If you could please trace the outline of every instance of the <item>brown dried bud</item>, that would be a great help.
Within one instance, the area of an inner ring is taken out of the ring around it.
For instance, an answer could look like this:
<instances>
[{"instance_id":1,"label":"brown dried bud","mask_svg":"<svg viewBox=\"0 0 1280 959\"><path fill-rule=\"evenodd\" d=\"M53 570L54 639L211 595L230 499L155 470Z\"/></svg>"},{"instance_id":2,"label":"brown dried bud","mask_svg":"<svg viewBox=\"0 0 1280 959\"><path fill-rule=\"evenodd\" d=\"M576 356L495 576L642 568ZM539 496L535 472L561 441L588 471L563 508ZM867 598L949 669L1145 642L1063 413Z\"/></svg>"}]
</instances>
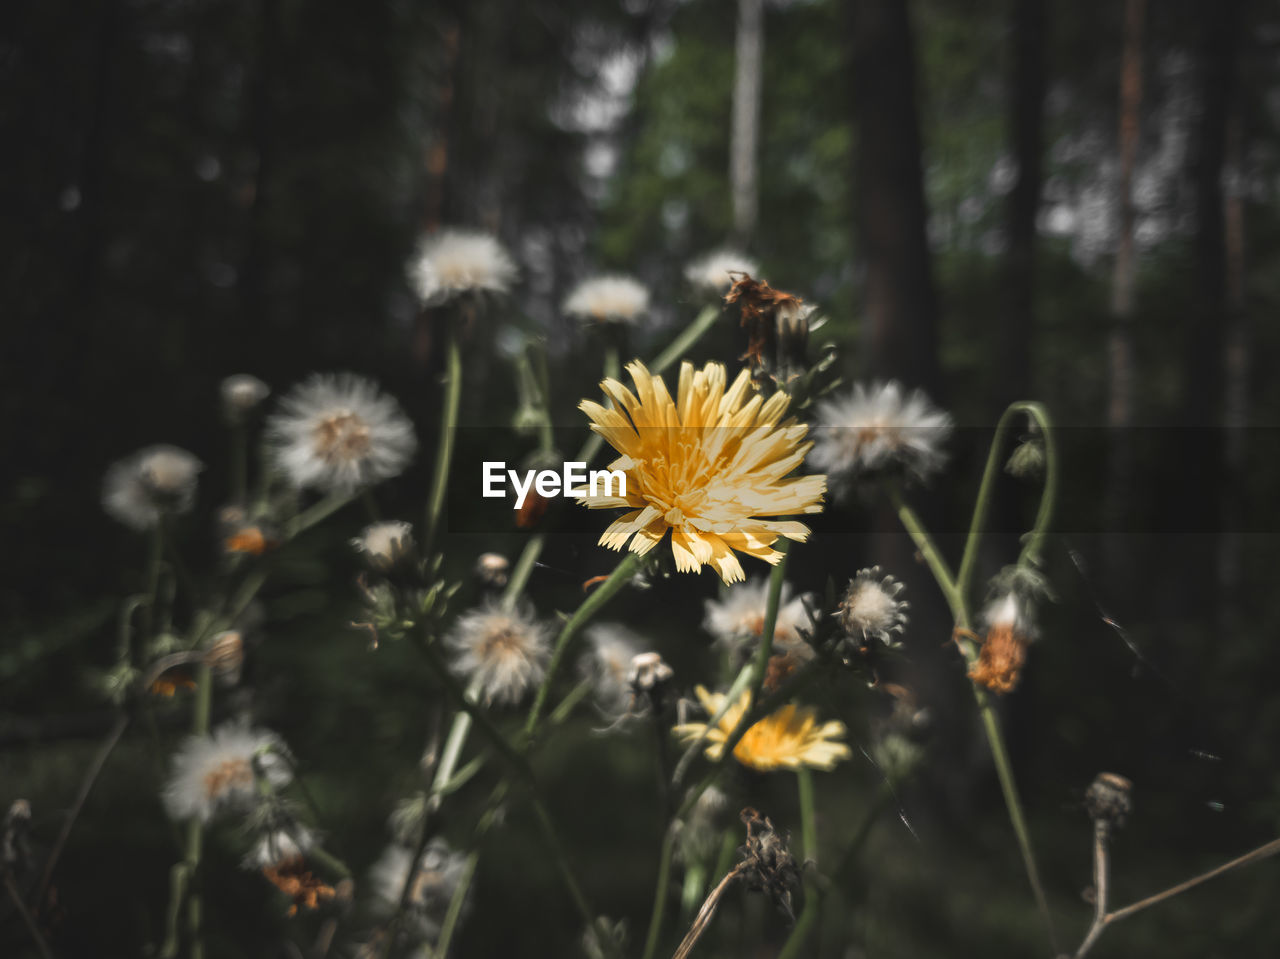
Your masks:
<instances>
[{"instance_id":1,"label":"brown dried bud","mask_svg":"<svg viewBox=\"0 0 1280 959\"><path fill-rule=\"evenodd\" d=\"M771 821L753 808L748 807L741 811L740 818L747 828L747 841L738 851L743 858L743 877L749 889L767 893L778 908L793 922L792 893L799 883L802 870L788 849L788 837L776 831Z\"/></svg>"},{"instance_id":2,"label":"brown dried bud","mask_svg":"<svg viewBox=\"0 0 1280 959\"><path fill-rule=\"evenodd\" d=\"M978 660L969 670L968 675L971 680L997 694L1003 695L1017 688L1026 659L1028 640L1016 631L1012 623L998 622L991 627L982 645Z\"/></svg>"},{"instance_id":3,"label":"brown dried bud","mask_svg":"<svg viewBox=\"0 0 1280 959\"><path fill-rule=\"evenodd\" d=\"M1103 772L1098 775L1085 793L1085 806L1091 818L1115 826L1122 826L1132 809L1132 784L1129 779L1114 773Z\"/></svg>"}]
</instances>

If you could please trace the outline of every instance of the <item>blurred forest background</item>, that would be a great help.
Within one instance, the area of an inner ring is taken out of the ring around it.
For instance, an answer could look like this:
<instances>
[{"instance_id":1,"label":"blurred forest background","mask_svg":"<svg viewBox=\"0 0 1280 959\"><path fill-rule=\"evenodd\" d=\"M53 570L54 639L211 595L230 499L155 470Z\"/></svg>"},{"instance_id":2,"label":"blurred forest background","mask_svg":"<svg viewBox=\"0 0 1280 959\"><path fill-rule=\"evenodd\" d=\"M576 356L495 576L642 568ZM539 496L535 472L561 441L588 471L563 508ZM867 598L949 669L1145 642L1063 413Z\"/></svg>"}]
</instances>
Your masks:
<instances>
[{"instance_id":1,"label":"blurred forest background","mask_svg":"<svg viewBox=\"0 0 1280 959\"><path fill-rule=\"evenodd\" d=\"M820 305L846 378L893 377L923 388L960 423L949 469L920 500L950 550L966 524L992 425L1010 399L1041 399L1063 428L1064 490L1048 567L1056 595L1022 687L1001 704L1051 899L1069 940L1089 923L1090 827L1080 797L1099 770L1132 778L1137 811L1115 843L1115 896L1129 902L1255 846L1280 832L1280 604L1274 582L1280 563L1280 387L1270 374L1280 336L1280 7L1260 0L688 0L304 3L297 0L97 0L79 4L21 1L0 8L2 448L0 460L0 802L31 800L34 839L48 847L114 714L88 679L111 662L118 603L139 588L145 547L99 508L101 476L110 461L153 441L180 444L205 460L200 507L182 526L196 572L215 563L211 518L228 475L216 391L224 375L250 371L281 392L312 370L349 369L378 378L415 419L423 449L413 470L380 492L387 514L418 516L430 467L441 361L403 271L422 233L457 224L497 233L523 268L507 319L548 343L557 423L580 430L579 398L596 395L601 346L560 310L573 283L602 269L635 273L654 291L653 324L634 330L629 353L652 357L699 309L681 274L690 258L731 241L757 256L770 283ZM1037 918L937 593L884 515L832 505L790 567L800 590L878 562L909 584L912 678L937 721L924 766L881 820L842 909L826 914L824 956L1043 955ZM357 873L379 854L393 801L411 787L427 724L421 665L399 646L372 653L352 629L356 564L346 544L362 520L353 510L280 559L243 696L292 746ZM134 956L159 935L172 846L147 735L133 730L102 773L59 866L58 955ZM593 735L590 716L565 728L539 759L539 771L600 909L643 934L661 825L645 760ZM1245 869L1110 930L1096 955L1271 956L1280 951L1280 865ZM517 807L483 866L457 955L570 956L581 932ZM280 905L216 843L208 854L210 955L285 956ZM718 585L705 575L665 594L624 597L607 615L652 636L678 672L708 655L701 606ZM510 434L513 339L470 348L464 414L513 465L533 445ZM583 579L612 567L590 534L562 534L549 547L534 585L571 609ZM877 770L858 760L829 775L820 810L825 829L852 829L876 792ZM769 955L786 933L768 906L738 898L724 907L740 955ZM1009 479L986 564L991 574L1009 560L1031 503ZM445 562L462 579L483 550L515 553L522 532L454 533ZM17 914L0 903L0 956L34 955ZM740 332L730 318L697 348L698 359L738 357ZM794 828L793 798L781 788L769 815ZM187 713L159 711L162 736L177 738ZM856 739L868 726L862 706L840 708Z\"/></svg>"}]
</instances>

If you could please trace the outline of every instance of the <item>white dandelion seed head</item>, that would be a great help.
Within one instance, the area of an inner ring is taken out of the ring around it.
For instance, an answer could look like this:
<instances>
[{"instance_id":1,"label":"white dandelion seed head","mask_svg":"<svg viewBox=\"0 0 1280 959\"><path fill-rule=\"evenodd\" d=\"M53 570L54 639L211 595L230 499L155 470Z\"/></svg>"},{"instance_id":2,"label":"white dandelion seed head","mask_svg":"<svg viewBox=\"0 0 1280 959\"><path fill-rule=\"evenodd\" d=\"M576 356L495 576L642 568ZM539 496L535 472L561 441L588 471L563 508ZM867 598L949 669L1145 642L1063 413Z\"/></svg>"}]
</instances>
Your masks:
<instances>
[{"instance_id":1,"label":"white dandelion seed head","mask_svg":"<svg viewBox=\"0 0 1280 959\"><path fill-rule=\"evenodd\" d=\"M266 867L278 866L285 861L303 856L316 844L316 838L313 832L300 824L295 824L287 829L275 829L264 832L259 838L243 861L243 867L249 869L260 869Z\"/></svg>"},{"instance_id":2,"label":"white dandelion seed head","mask_svg":"<svg viewBox=\"0 0 1280 959\"><path fill-rule=\"evenodd\" d=\"M839 608L841 624L850 637L862 640L878 639L887 645L893 645L896 641L895 633L901 634L907 622L908 603L898 598L905 587L891 576L882 575L880 567L860 569L848 586Z\"/></svg>"},{"instance_id":3,"label":"white dandelion seed head","mask_svg":"<svg viewBox=\"0 0 1280 959\"><path fill-rule=\"evenodd\" d=\"M1038 627L1035 619L1033 602L1013 588L997 593L986 603L979 616L980 623L989 631L1007 629L1016 637L1028 642L1038 637Z\"/></svg>"},{"instance_id":4,"label":"white dandelion seed head","mask_svg":"<svg viewBox=\"0 0 1280 959\"><path fill-rule=\"evenodd\" d=\"M723 599L706 601L703 626L715 639L716 644L738 656L759 644L762 637L768 602L769 581L765 578L754 578L729 588ZM805 635L813 629L809 611L813 608L811 593L792 597L790 584L783 583L772 644L780 653L806 646Z\"/></svg>"},{"instance_id":5,"label":"white dandelion seed head","mask_svg":"<svg viewBox=\"0 0 1280 959\"><path fill-rule=\"evenodd\" d=\"M621 275L605 275L583 281L571 292L564 305L565 312L587 322L617 322L631 324L636 323L648 309L650 298L649 289L633 278Z\"/></svg>"},{"instance_id":6,"label":"white dandelion seed head","mask_svg":"<svg viewBox=\"0 0 1280 959\"><path fill-rule=\"evenodd\" d=\"M584 633L589 647L580 661L580 671L584 679L591 682L596 705L607 716L619 716L628 712L633 704L631 681L634 658L644 652L645 644L635 633L620 624L601 623L590 626Z\"/></svg>"},{"instance_id":7,"label":"white dandelion seed head","mask_svg":"<svg viewBox=\"0 0 1280 959\"><path fill-rule=\"evenodd\" d=\"M755 276L759 274L759 264L745 254L730 250L719 250L705 255L689 263L685 270L685 277L692 285L705 292L722 295L727 292L735 279L730 273L743 273Z\"/></svg>"},{"instance_id":8,"label":"white dandelion seed head","mask_svg":"<svg viewBox=\"0 0 1280 959\"><path fill-rule=\"evenodd\" d=\"M267 384L258 378L248 374L236 374L224 378L220 385L220 394L224 412L231 419L241 419L256 408L271 392Z\"/></svg>"},{"instance_id":9,"label":"white dandelion seed head","mask_svg":"<svg viewBox=\"0 0 1280 959\"><path fill-rule=\"evenodd\" d=\"M506 293L517 277L517 267L507 252L495 238L482 232L461 230L444 230L423 240L409 267L409 277L412 287L424 306L438 305L458 295L470 292Z\"/></svg>"},{"instance_id":10,"label":"white dandelion seed head","mask_svg":"<svg viewBox=\"0 0 1280 959\"><path fill-rule=\"evenodd\" d=\"M504 609L500 603L490 600L483 605L460 616L445 639L453 654L452 669L467 683L477 682L484 702L513 704L542 680L550 653L550 629L534 620L531 606L523 603L510 610Z\"/></svg>"},{"instance_id":11,"label":"white dandelion seed head","mask_svg":"<svg viewBox=\"0 0 1280 959\"><path fill-rule=\"evenodd\" d=\"M112 464L104 476L102 495L102 507L113 518L125 525L140 531L156 526L165 512L186 513L194 506L198 473L204 469L204 464L192 454L175 446L155 445L141 450Z\"/></svg>"},{"instance_id":12,"label":"white dandelion seed head","mask_svg":"<svg viewBox=\"0 0 1280 959\"><path fill-rule=\"evenodd\" d=\"M351 540L351 545L364 556L373 568L382 571L389 570L403 559L413 548L412 524L402 521L381 521L366 526L360 536Z\"/></svg>"},{"instance_id":13,"label":"white dandelion seed head","mask_svg":"<svg viewBox=\"0 0 1280 959\"><path fill-rule=\"evenodd\" d=\"M856 384L849 395L819 403L816 411L817 421L809 463L817 469L827 473L833 486L848 488L859 479L883 471L898 470L921 480L941 467L946 457L940 448L951 432L952 420L948 414L935 408L923 392L916 390L906 393L898 382L891 381L886 383Z\"/></svg>"},{"instance_id":14,"label":"white dandelion seed head","mask_svg":"<svg viewBox=\"0 0 1280 959\"><path fill-rule=\"evenodd\" d=\"M347 494L402 473L418 447L412 424L394 398L381 392L374 381L351 374L315 374L291 390L281 400L276 411L268 418L265 433L274 462L294 486Z\"/></svg>"},{"instance_id":15,"label":"white dandelion seed head","mask_svg":"<svg viewBox=\"0 0 1280 959\"><path fill-rule=\"evenodd\" d=\"M407 901L408 913L417 922L419 935L434 939L466 867L466 856L452 850L442 837L433 837L424 850ZM413 857L411 851L395 843L388 847L371 869L370 882L379 912L385 914L398 908Z\"/></svg>"},{"instance_id":16,"label":"white dandelion seed head","mask_svg":"<svg viewBox=\"0 0 1280 959\"><path fill-rule=\"evenodd\" d=\"M262 775L275 790L284 786L293 778L283 742L277 734L266 730L254 729L241 722L223 724L208 735L194 735L187 738L174 757L172 771L164 789L163 800L170 817L176 820L198 819L207 823L218 811L250 808L258 797L256 776Z\"/></svg>"}]
</instances>

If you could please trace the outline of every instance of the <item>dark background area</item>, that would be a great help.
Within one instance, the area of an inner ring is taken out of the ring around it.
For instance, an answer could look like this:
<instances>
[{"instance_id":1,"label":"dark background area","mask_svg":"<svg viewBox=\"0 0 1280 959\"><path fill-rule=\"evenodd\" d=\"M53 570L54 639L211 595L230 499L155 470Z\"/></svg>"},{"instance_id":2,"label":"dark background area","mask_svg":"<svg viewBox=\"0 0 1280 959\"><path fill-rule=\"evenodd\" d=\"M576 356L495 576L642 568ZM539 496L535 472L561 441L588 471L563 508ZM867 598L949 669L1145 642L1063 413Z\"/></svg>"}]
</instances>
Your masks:
<instances>
[{"instance_id":1,"label":"dark background area","mask_svg":"<svg viewBox=\"0 0 1280 959\"><path fill-rule=\"evenodd\" d=\"M377 378L415 420L422 448L412 470L376 492L384 515L419 517L434 449L441 356L403 275L421 233L460 224L496 233L521 265L522 281L497 313L506 326L546 340L557 425L580 437L579 399L595 396L603 344L559 310L573 283L603 269L634 272L654 291L652 324L629 331L628 355L653 356L701 307L681 277L687 260L731 239L759 258L768 281L820 305L845 378L893 376L925 389L958 420L947 470L916 497L952 558L958 555L992 426L1009 399L1040 399L1061 425L1062 499L1046 564L1055 593L1022 686L1001 707L1052 903L1070 942L1087 926L1090 826L1080 799L1096 772L1111 769L1135 781L1136 815L1115 843L1115 900L1126 903L1258 845L1280 830L1277 477L1280 269L1280 18L1273 4L1240 0L1151 3L1118 2L821 0L764 4L756 215L734 215L729 174L738 4L729 0L501 3L96 0L7 4L0 12L0 362L0 802L31 800L34 838L48 848L112 713L89 679L111 662L120 599L141 589L145 545L100 511L101 474L112 461L151 442L176 443L204 459L199 506L181 525L184 549L197 575L216 563L212 517L228 482L216 387L226 374L250 371L281 393L312 370L348 369ZM792 559L791 580L804 591L878 562L909 584L908 674L936 720L925 763L895 804L877 828L853 882L824 919L821 956L1043 955L1036 915L940 599L893 524L873 506L831 504ZM218 713L248 703L299 755L334 844L362 876L387 839L385 817L415 781L433 689L413 651L387 644L373 654L354 630L357 564L347 545L364 518L352 509L280 554L245 685ZM133 729L104 771L58 868L57 955L138 955L160 936L173 842L157 795L164 771L146 731ZM629 921L633 953L644 937L660 833L647 737L600 738L589 715L564 726L537 766L598 909ZM572 955L581 931L519 803L487 845L457 955ZM1268 861L1115 926L1095 955L1272 956L1280 946L1280 873ZM237 869L236 835L215 832L208 851L209 956L288 956L284 940L310 941L314 916L290 921L260 878ZM683 676L703 677L712 655L699 623L718 583L707 573L624 596L605 614L650 637ZM463 420L462 475L496 444L514 466L535 444L504 429L516 407L508 335L468 343ZM530 587L542 615L575 607L583 579L612 568L593 517L574 515L555 534ZM874 796L879 773L860 757L819 780L822 833L839 849ZM786 930L764 902L729 898L706 954L770 956ZM484 550L516 554L523 535L456 497L445 567L461 580ZM1005 476L982 572L1012 562L1036 492ZM822 707L864 739L879 701L849 682L826 691ZM755 776L736 793L795 829L791 782ZM442 829L462 846L492 779L463 791ZM729 316L692 354L732 362L744 346ZM0 904L0 956L34 954L16 914ZM187 716L180 704L158 710L162 741L176 742Z\"/></svg>"}]
</instances>

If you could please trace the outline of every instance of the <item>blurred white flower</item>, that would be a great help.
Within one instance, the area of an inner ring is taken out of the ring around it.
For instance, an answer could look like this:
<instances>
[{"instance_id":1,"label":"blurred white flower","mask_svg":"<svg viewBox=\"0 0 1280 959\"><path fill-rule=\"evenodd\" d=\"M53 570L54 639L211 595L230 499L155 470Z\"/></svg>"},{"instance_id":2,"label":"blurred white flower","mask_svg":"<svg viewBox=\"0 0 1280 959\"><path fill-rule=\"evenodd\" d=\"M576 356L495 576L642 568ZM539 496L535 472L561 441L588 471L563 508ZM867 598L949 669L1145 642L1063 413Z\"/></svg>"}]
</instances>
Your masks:
<instances>
[{"instance_id":1,"label":"blurred white flower","mask_svg":"<svg viewBox=\"0 0 1280 959\"><path fill-rule=\"evenodd\" d=\"M945 456L940 447L951 432L951 416L933 407L923 392L916 390L906 394L899 383L891 381L886 383L856 384L849 395L818 403L814 447L809 456L810 466L827 473L833 486L849 487L855 480L880 471L897 470L923 479L942 465Z\"/></svg>"},{"instance_id":2,"label":"blurred white flower","mask_svg":"<svg viewBox=\"0 0 1280 959\"><path fill-rule=\"evenodd\" d=\"M742 253L728 250L720 250L705 255L691 262L685 269L686 279L694 286L706 292L722 295L727 292L734 279L730 273L744 273L754 276L758 274L759 267L756 261Z\"/></svg>"},{"instance_id":3,"label":"blurred white flower","mask_svg":"<svg viewBox=\"0 0 1280 959\"><path fill-rule=\"evenodd\" d=\"M406 903L408 915L412 917L421 936L433 939L439 933L439 927L466 868L466 856L452 850L442 837L433 837L425 848ZM412 853L402 845L390 845L371 869L370 880L379 912L385 914L398 908L412 861Z\"/></svg>"},{"instance_id":4,"label":"blurred white flower","mask_svg":"<svg viewBox=\"0 0 1280 959\"><path fill-rule=\"evenodd\" d=\"M634 657L645 651L644 642L634 633L622 625L611 623L601 623L590 626L585 633L589 648L580 662L580 670L584 678L591 682L596 704L603 714L616 717L627 713L631 708L633 696L631 682Z\"/></svg>"},{"instance_id":5,"label":"blurred white flower","mask_svg":"<svg viewBox=\"0 0 1280 959\"><path fill-rule=\"evenodd\" d=\"M270 394L270 389L265 382L249 374L237 374L224 378L220 385L220 393L224 414L234 422L240 420L255 409Z\"/></svg>"},{"instance_id":6,"label":"blurred white flower","mask_svg":"<svg viewBox=\"0 0 1280 959\"><path fill-rule=\"evenodd\" d=\"M535 621L531 608L526 603L506 611L499 602L490 601L460 616L446 638L446 643L454 654L452 669L467 683L478 682L481 696L486 703L515 703L530 689L542 680L550 653L549 628Z\"/></svg>"},{"instance_id":7,"label":"blurred white flower","mask_svg":"<svg viewBox=\"0 0 1280 959\"><path fill-rule=\"evenodd\" d=\"M241 723L226 723L207 735L194 735L187 738L174 756L172 772L162 795L168 814L175 820L197 818L207 823L216 813L225 809L245 809L257 799L256 776L261 774L273 788L281 788L293 779L290 767L284 756L285 747L279 736L269 731L251 728Z\"/></svg>"},{"instance_id":8,"label":"blurred white flower","mask_svg":"<svg viewBox=\"0 0 1280 959\"><path fill-rule=\"evenodd\" d=\"M382 521L366 526L360 536L351 540L352 546L363 555L374 569L384 572L390 569L412 550L414 543L412 532L412 524L402 521Z\"/></svg>"},{"instance_id":9,"label":"blurred white flower","mask_svg":"<svg viewBox=\"0 0 1280 959\"><path fill-rule=\"evenodd\" d=\"M198 474L205 465L191 453L171 445L157 445L145 448L111 465L105 474L102 495L102 507L111 517L136 530L144 530L156 526L165 512L187 513L194 504Z\"/></svg>"},{"instance_id":10,"label":"blurred white flower","mask_svg":"<svg viewBox=\"0 0 1280 959\"><path fill-rule=\"evenodd\" d=\"M879 566L859 570L849 585L839 607L841 625L851 638L862 641L877 639L887 645L892 645L897 641L893 634L902 632L907 621L906 611L909 606L907 602L897 598L905 587L891 576L882 576Z\"/></svg>"},{"instance_id":11,"label":"blurred white flower","mask_svg":"<svg viewBox=\"0 0 1280 959\"><path fill-rule=\"evenodd\" d=\"M463 293L485 291L497 293L506 292L516 280L517 268L510 256L494 237L480 232L460 230L445 230L423 240L408 270L411 285L424 306L437 305Z\"/></svg>"},{"instance_id":12,"label":"blurred white flower","mask_svg":"<svg viewBox=\"0 0 1280 959\"><path fill-rule=\"evenodd\" d=\"M412 425L395 399L381 392L375 382L352 374L316 374L287 393L266 423L266 434L275 463L295 486L315 488L328 492L348 492L396 476L404 470L416 450L417 442Z\"/></svg>"},{"instance_id":13,"label":"blurred white flower","mask_svg":"<svg viewBox=\"0 0 1280 959\"><path fill-rule=\"evenodd\" d=\"M704 627L715 639L717 644L738 655L744 654L757 645L762 637L768 597L769 583L767 578L756 578L729 588L723 599L705 601ZM808 593L792 598L790 584L783 583L772 644L781 652L806 645L804 636L812 627L807 604L811 604L812 598Z\"/></svg>"},{"instance_id":14,"label":"blurred white flower","mask_svg":"<svg viewBox=\"0 0 1280 959\"><path fill-rule=\"evenodd\" d=\"M634 323L648 310L650 297L647 288L633 278L620 275L606 275L583 281L571 292L564 305L565 312L587 322L611 322Z\"/></svg>"}]
</instances>

